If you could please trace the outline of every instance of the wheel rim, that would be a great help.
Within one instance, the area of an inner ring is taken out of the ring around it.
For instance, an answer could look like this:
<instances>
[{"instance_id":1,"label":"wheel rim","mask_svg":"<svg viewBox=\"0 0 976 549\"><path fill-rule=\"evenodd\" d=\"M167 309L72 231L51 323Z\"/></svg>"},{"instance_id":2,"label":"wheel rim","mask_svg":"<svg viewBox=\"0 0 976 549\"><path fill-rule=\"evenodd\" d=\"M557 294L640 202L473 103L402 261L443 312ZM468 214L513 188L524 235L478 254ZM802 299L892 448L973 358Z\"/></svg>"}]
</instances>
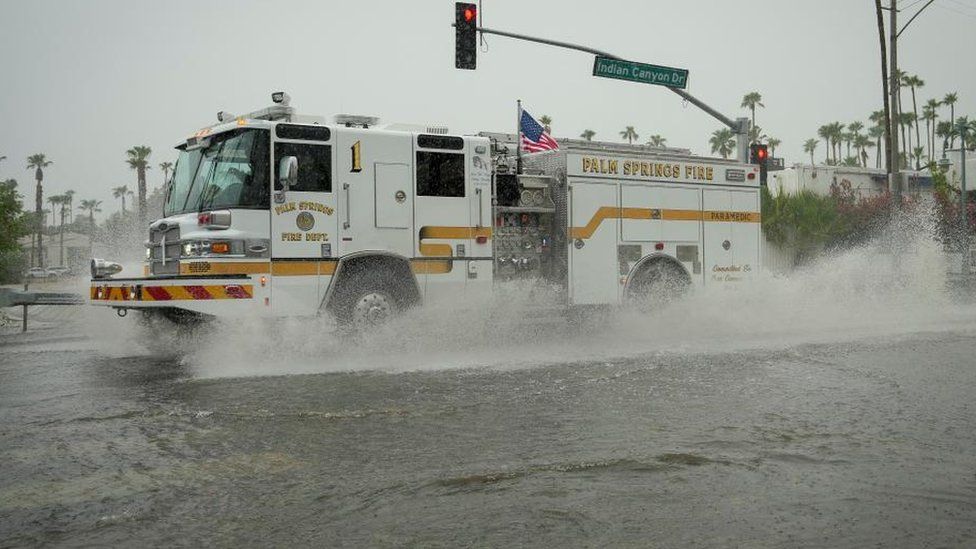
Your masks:
<instances>
[{"instance_id":1,"label":"wheel rim","mask_svg":"<svg viewBox=\"0 0 976 549\"><path fill-rule=\"evenodd\" d=\"M382 293L376 292L371 292L362 296L356 303L353 309L353 319L354 325L358 328L366 328L379 325L385 322L393 316L394 310L393 302L390 297Z\"/></svg>"}]
</instances>

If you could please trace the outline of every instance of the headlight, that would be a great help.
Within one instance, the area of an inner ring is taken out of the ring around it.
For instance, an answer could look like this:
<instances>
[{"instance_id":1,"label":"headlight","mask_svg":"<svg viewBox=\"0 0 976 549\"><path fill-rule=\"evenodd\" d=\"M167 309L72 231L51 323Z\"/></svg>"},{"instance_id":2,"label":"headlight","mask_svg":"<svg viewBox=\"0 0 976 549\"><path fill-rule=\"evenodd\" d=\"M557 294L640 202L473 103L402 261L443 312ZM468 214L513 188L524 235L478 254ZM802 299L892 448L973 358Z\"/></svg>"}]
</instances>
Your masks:
<instances>
[{"instance_id":1,"label":"headlight","mask_svg":"<svg viewBox=\"0 0 976 549\"><path fill-rule=\"evenodd\" d=\"M181 249L183 257L215 257L242 256L246 255L244 240L221 240L217 241L203 240L187 240L182 243Z\"/></svg>"},{"instance_id":2,"label":"headlight","mask_svg":"<svg viewBox=\"0 0 976 549\"><path fill-rule=\"evenodd\" d=\"M107 278L122 271L122 266L117 263L107 261L102 259L94 258L91 262L91 275L93 279Z\"/></svg>"}]
</instances>

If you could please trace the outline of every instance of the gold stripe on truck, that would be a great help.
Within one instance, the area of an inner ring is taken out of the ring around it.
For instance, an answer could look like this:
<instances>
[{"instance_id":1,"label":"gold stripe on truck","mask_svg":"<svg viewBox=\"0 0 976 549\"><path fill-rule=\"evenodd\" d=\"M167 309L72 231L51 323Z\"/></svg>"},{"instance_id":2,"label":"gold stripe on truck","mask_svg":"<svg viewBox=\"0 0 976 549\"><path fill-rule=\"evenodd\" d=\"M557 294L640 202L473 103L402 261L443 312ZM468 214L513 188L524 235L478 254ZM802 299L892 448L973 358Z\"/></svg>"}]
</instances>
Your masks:
<instances>
[{"instance_id":1,"label":"gold stripe on truck","mask_svg":"<svg viewBox=\"0 0 976 549\"><path fill-rule=\"evenodd\" d=\"M757 223L761 222L761 214L757 212L711 211L668 209L601 207L595 213L585 227L570 227L570 237L576 239L588 239L594 234L605 219L623 219L681 221L728 222L736 222Z\"/></svg>"}]
</instances>

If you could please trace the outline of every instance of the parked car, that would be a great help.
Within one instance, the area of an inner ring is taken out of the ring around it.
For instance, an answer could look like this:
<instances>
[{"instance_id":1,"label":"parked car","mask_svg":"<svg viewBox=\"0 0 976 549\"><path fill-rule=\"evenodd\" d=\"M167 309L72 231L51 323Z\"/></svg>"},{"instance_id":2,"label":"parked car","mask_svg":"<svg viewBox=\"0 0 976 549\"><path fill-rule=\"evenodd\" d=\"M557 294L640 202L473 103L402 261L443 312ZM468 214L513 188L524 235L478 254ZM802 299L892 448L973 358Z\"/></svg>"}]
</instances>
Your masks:
<instances>
[{"instance_id":1,"label":"parked car","mask_svg":"<svg viewBox=\"0 0 976 549\"><path fill-rule=\"evenodd\" d=\"M62 266L56 266L54 267L49 267L47 270L50 276L52 274L58 277L67 277L72 275L73 273L70 267Z\"/></svg>"},{"instance_id":2,"label":"parked car","mask_svg":"<svg viewBox=\"0 0 976 549\"><path fill-rule=\"evenodd\" d=\"M34 279L47 279L52 276L47 269L39 267L34 267L25 272L25 278ZM54 278L58 275L53 274Z\"/></svg>"}]
</instances>

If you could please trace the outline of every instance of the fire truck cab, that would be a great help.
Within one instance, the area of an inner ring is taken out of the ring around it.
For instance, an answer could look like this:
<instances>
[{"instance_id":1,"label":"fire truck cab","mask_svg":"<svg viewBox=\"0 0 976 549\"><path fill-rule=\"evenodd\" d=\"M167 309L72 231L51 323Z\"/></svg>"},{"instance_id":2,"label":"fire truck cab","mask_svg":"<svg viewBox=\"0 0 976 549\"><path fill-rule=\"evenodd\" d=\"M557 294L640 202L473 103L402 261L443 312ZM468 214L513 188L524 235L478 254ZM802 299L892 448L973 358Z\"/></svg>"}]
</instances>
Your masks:
<instances>
[{"instance_id":1,"label":"fire truck cab","mask_svg":"<svg viewBox=\"0 0 976 549\"><path fill-rule=\"evenodd\" d=\"M286 94L276 93L274 106L239 117L220 113L219 124L201 130L178 145L179 157L167 188L163 216L149 226L144 272L138 277L117 277L118 265L102 260L92 261L92 304L157 313L175 320L201 316L302 316L329 312L345 325L368 326L415 304L480 303L506 282L530 280L552 289L548 305L562 307L654 302L701 284L737 285L759 267L758 168L726 160L696 157L683 150L565 140L563 149L518 157L514 137L506 134L451 135L443 128L384 126L369 117L338 116L333 124L295 114Z\"/></svg>"}]
</instances>

